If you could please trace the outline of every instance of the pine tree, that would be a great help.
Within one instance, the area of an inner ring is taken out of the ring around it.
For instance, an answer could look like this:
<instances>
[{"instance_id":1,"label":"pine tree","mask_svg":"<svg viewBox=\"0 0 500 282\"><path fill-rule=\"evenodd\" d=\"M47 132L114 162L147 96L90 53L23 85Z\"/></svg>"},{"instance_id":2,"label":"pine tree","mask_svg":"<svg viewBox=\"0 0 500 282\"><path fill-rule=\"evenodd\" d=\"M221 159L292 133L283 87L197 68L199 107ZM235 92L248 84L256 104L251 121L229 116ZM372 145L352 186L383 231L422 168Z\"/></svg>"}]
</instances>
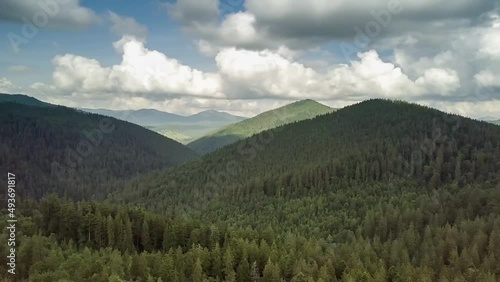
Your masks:
<instances>
[{"instance_id":1,"label":"pine tree","mask_svg":"<svg viewBox=\"0 0 500 282\"><path fill-rule=\"evenodd\" d=\"M252 281L251 280L250 273L250 266L248 262L246 253L245 251L241 258L237 268L237 281L248 282Z\"/></svg>"},{"instance_id":2,"label":"pine tree","mask_svg":"<svg viewBox=\"0 0 500 282\"><path fill-rule=\"evenodd\" d=\"M173 278L175 278L175 268L173 258L169 255L167 254L162 257L161 266L161 277L163 281L177 281Z\"/></svg>"},{"instance_id":3,"label":"pine tree","mask_svg":"<svg viewBox=\"0 0 500 282\"><path fill-rule=\"evenodd\" d=\"M192 281L195 282L202 282L203 280L203 271L201 262L200 258L197 258L193 268L192 275Z\"/></svg>"},{"instance_id":4,"label":"pine tree","mask_svg":"<svg viewBox=\"0 0 500 282\"><path fill-rule=\"evenodd\" d=\"M252 282L257 282L261 280L260 272L256 261L255 260L252 264L250 274L251 278L250 276Z\"/></svg>"},{"instance_id":5,"label":"pine tree","mask_svg":"<svg viewBox=\"0 0 500 282\"><path fill-rule=\"evenodd\" d=\"M131 224L130 220L127 215L124 220L123 231L121 238L122 238L122 250L124 251L133 252L134 250L133 237Z\"/></svg>"},{"instance_id":6,"label":"pine tree","mask_svg":"<svg viewBox=\"0 0 500 282\"><path fill-rule=\"evenodd\" d=\"M144 250L148 252L152 251L151 241L150 236L149 226L147 220L145 219L143 223L141 235L141 242Z\"/></svg>"},{"instance_id":7,"label":"pine tree","mask_svg":"<svg viewBox=\"0 0 500 282\"><path fill-rule=\"evenodd\" d=\"M280 282L281 280L281 276L279 266L274 264L271 260L268 260L263 272L263 282Z\"/></svg>"},{"instance_id":8,"label":"pine tree","mask_svg":"<svg viewBox=\"0 0 500 282\"><path fill-rule=\"evenodd\" d=\"M142 281L147 281L147 279L149 275L149 268L145 256L143 255L134 254L132 257L131 271L131 275L135 280Z\"/></svg>"},{"instance_id":9,"label":"pine tree","mask_svg":"<svg viewBox=\"0 0 500 282\"><path fill-rule=\"evenodd\" d=\"M111 247L112 248L116 246L116 240L115 235L116 233L115 228L115 224L111 216L109 215L108 214L106 226L107 228L107 246Z\"/></svg>"},{"instance_id":10,"label":"pine tree","mask_svg":"<svg viewBox=\"0 0 500 282\"><path fill-rule=\"evenodd\" d=\"M236 274L234 270L234 260L231 249L229 246L226 249L224 256L224 270L225 280L228 281L236 281Z\"/></svg>"}]
</instances>

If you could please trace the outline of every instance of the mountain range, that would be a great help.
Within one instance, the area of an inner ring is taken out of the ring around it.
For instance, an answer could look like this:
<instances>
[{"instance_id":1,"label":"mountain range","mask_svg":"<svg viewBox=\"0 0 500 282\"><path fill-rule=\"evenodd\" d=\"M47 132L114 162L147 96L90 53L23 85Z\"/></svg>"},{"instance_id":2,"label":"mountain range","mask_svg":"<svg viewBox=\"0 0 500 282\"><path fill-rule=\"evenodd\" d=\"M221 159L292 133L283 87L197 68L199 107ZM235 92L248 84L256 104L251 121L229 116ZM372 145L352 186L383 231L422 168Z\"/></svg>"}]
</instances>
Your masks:
<instances>
[{"instance_id":1,"label":"mountain range","mask_svg":"<svg viewBox=\"0 0 500 282\"><path fill-rule=\"evenodd\" d=\"M80 110L112 117L140 125L148 128L182 143L186 143L229 124L235 123L245 119L244 117L236 116L227 113L210 110L205 111L189 116L183 116L166 112L159 111L154 109L125 110L89 109L81 108Z\"/></svg>"},{"instance_id":2,"label":"mountain range","mask_svg":"<svg viewBox=\"0 0 500 282\"><path fill-rule=\"evenodd\" d=\"M16 189L20 205L16 207L19 250L16 254L19 280L44 281L383 281L499 281L500 235L500 126L442 112L431 108L401 101L372 99L333 111L311 101L300 101L287 108L322 108L327 112L317 115L308 113L299 121L287 120L268 113L232 131L252 135L199 157L189 148L138 125L108 117L58 106L31 106L10 102L0 103L0 169L16 174ZM10 249L4 243L0 248L0 270L5 272ZM9 235L6 221L1 221L0 240L7 240ZM283 108L276 111L286 117L289 112Z\"/></svg>"}]
</instances>

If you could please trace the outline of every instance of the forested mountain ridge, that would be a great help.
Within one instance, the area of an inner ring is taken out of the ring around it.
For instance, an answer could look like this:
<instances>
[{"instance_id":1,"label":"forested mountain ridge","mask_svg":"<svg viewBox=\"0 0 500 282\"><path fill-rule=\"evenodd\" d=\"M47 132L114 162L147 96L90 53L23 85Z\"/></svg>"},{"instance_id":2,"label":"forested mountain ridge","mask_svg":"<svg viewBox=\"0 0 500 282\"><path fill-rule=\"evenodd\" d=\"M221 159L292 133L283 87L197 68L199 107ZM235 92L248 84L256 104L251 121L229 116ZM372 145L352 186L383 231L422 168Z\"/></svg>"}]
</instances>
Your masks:
<instances>
[{"instance_id":1,"label":"forested mountain ridge","mask_svg":"<svg viewBox=\"0 0 500 282\"><path fill-rule=\"evenodd\" d=\"M228 146L205 157L159 176L148 189L146 200L156 202L163 197L169 204L164 206L173 207L188 203L204 205L215 198L256 193L267 195L292 196L322 190L335 183L348 183L352 181L390 181L394 179L408 179L436 188L443 184L455 183L461 185L477 182L497 183L500 169L500 129L494 125L444 113L427 107L396 101L370 100L309 120L298 122L263 132L247 139ZM164 197L167 195L176 195L176 197Z\"/></svg>"},{"instance_id":2,"label":"forested mountain ridge","mask_svg":"<svg viewBox=\"0 0 500 282\"><path fill-rule=\"evenodd\" d=\"M228 126L208 135L189 143L188 146L200 154L205 154L227 145L259 133L266 130L278 127L282 125L315 117L319 115L334 111L334 109L312 100L303 100L272 110L268 111L253 117Z\"/></svg>"},{"instance_id":3,"label":"forested mountain ridge","mask_svg":"<svg viewBox=\"0 0 500 282\"><path fill-rule=\"evenodd\" d=\"M41 101L37 99L30 96L19 94L8 94L0 93L0 103L7 102L17 103L26 105L31 106L41 106L45 107L50 106L48 107L54 106L54 105L47 103Z\"/></svg>"},{"instance_id":4,"label":"forested mountain ridge","mask_svg":"<svg viewBox=\"0 0 500 282\"><path fill-rule=\"evenodd\" d=\"M92 196L105 196L108 192L121 188L118 184L112 185L113 180L125 180L138 174L176 165L196 157L195 153L183 145L137 125L104 116L87 113L60 106L46 107L29 106L16 103L0 103L0 148L1 170L18 174L22 182L19 183L19 196L38 198L48 193L52 192L75 199L88 198Z\"/></svg>"},{"instance_id":5,"label":"forested mountain ridge","mask_svg":"<svg viewBox=\"0 0 500 282\"><path fill-rule=\"evenodd\" d=\"M52 196L35 203L24 199L19 210L18 278L33 281L243 281L247 282L316 281L477 281L493 282L500 280L500 174L500 129L494 125L448 114L429 108L397 101L369 100L313 119L290 124L266 131L175 168L139 177L111 195L106 202L69 202ZM5 244L0 249L0 269L5 270L9 249ZM0 222L0 239L7 240L9 234L4 222Z\"/></svg>"}]
</instances>

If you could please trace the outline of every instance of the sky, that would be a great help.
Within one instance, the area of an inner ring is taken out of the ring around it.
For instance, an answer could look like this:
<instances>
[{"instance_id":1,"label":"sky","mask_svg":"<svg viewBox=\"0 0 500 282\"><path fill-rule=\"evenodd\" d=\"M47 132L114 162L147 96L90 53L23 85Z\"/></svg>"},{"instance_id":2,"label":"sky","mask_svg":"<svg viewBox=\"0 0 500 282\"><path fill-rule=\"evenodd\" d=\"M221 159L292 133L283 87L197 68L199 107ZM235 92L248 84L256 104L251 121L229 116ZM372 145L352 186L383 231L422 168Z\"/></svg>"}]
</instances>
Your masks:
<instances>
[{"instance_id":1,"label":"sky","mask_svg":"<svg viewBox=\"0 0 500 282\"><path fill-rule=\"evenodd\" d=\"M500 119L500 0L367 0L359 1L337 0L180 0L163 1L156 0L1 0L0 5L0 93L24 93L47 102L73 107L120 109L152 108L179 114L191 114L210 109L246 116L251 116L301 99L313 99L333 107L341 107L372 98L400 99L475 118L490 116Z\"/></svg>"}]
</instances>

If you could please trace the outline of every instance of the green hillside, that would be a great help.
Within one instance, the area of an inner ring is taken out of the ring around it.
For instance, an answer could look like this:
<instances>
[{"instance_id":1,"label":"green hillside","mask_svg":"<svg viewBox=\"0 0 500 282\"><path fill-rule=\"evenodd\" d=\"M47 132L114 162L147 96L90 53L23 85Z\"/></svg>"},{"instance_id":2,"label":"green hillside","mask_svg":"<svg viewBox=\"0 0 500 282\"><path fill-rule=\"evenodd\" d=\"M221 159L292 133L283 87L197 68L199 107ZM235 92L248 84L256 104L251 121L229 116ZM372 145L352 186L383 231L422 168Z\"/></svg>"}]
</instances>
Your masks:
<instances>
[{"instance_id":1,"label":"green hillside","mask_svg":"<svg viewBox=\"0 0 500 282\"><path fill-rule=\"evenodd\" d=\"M251 240L264 236L271 249L263 250L265 263L257 265L260 270L271 263L286 281L298 276L315 279L321 276L320 268L334 269L336 278L343 281L397 281L400 277L433 281L458 279L481 281L496 281L498 248L500 227L500 130L497 126L445 113L429 108L397 101L371 100L313 119L286 125L238 142L176 169L138 179L121 193L109 198L118 203L140 203L157 212L187 216L205 222L245 230L231 233L246 239L246 234L251 234ZM286 243L287 235L291 238L307 237L312 257L304 250L285 251L283 245L296 244L295 238ZM246 249L235 242L232 246L242 252ZM468 262L473 255L475 263ZM215 275L207 268L208 275Z\"/></svg>"},{"instance_id":2,"label":"green hillside","mask_svg":"<svg viewBox=\"0 0 500 282\"><path fill-rule=\"evenodd\" d=\"M192 137L172 130L166 129L160 129L156 127L154 127L150 129L154 131L155 131L164 136L171 139L175 140L180 143L183 144L185 144L192 140Z\"/></svg>"},{"instance_id":3,"label":"green hillside","mask_svg":"<svg viewBox=\"0 0 500 282\"><path fill-rule=\"evenodd\" d=\"M370 100L328 114L265 131L177 167L139 176L112 192L105 202L72 202L51 196L39 202L24 201L18 210L20 231L18 260L19 280L40 281L263 281L498 281L500 277L500 173L500 128L494 125L448 114L429 108L397 101ZM8 245L0 245L0 270L5 271L7 266ZM4 220L0 225L0 240L8 240L8 229Z\"/></svg>"},{"instance_id":4,"label":"green hillside","mask_svg":"<svg viewBox=\"0 0 500 282\"><path fill-rule=\"evenodd\" d=\"M226 127L192 142L187 145L198 153L205 154L214 151L219 148L251 136L266 130L278 127L282 125L315 117L319 115L326 114L334 110L313 100L305 100L293 103L277 109L265 112L253 118L248 119Z\"/></svg>"},{"instance_id":5,"label":"green hillside","mask_svg":"<svg viewBox=\"0 0 500 282\"><path fill-rule=\"evenodd\" d=\"M312 187L326 189L335 179L338 185L348 185L351 181L372 182L391 182L395 180L409 180L434 188L453 183L460 184L483 182L496 183L499 176L497 170L500 157L500 129L494 125L444 113L430 108L406 103L381 100L372 100L344 108L334 113L276 128L238 142L176 169L157 176L148 189L149 197L137 200L150 202L153 207L161 198L168 202L158 206L171 208L182 207L191 211L214 204L214 200L229 200L223 197L255 190L271 196L298 195L306 194ZM177 195L166 198L161 195Z\"/></svg>"},{"instance_id":6,"label":"green hillside","mask_svg":"<svg viewBox=\"0 0 500 282\"><path fill-rule=\"evenodd\" d=\"M85 113L69 108L56 106L50 107L37 107L14 103L0 103L0 135L2 139L0 146L0 170L7 172L17 173L22 181L19 188L19 196L24 197L30 196L37 198L50 192L78 199L95 195L105 196L108 192L120 188L107 186L113 180L125 180L138 174L173 166L193 158L197 155L187 147L144 128L130 123L94 114Z\"/></svg>"}]
</instances>

